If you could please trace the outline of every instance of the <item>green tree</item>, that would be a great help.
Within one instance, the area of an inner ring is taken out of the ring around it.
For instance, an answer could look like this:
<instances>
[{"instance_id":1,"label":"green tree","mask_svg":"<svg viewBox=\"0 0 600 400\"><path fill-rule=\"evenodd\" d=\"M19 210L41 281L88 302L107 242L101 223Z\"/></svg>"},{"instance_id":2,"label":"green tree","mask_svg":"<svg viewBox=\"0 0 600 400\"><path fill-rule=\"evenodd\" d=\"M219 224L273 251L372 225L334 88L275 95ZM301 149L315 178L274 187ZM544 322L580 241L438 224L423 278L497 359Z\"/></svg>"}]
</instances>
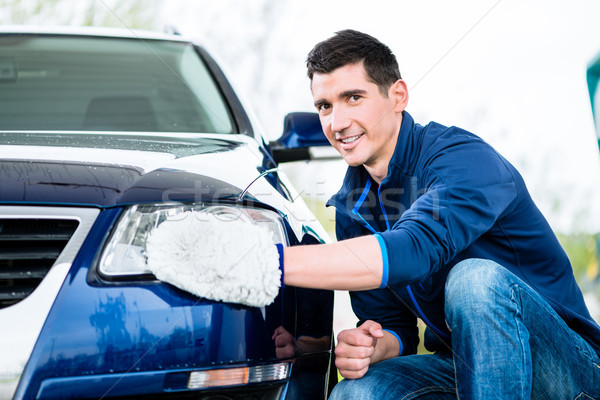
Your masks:
<instances>
[{"instance_id":1,"label":"green tree","mask_svg":"<svg viewBox=\"0 0 600 400\"><path fill-rule=\"evenodd\" d=\"M158 15L164 0L90 0L86 1L76 0L0 0L0 24L54 25L105 26L132 29L156 29L160 20Z\"/></svg>"},{"instance_id":2,"label":"green tree","mask_svg":"<svg viewBox=\"0 0 600 400\"><path fill-rule=\"evenodd\" d=\"M557 235L570 260L573 267L574 273L577 280L584 292L596 286L599 276L599 254L598 243L600 240L600 235L594 235L586 233L575 233L571 234L559 234Z\"/></svg>"}]
</instances>

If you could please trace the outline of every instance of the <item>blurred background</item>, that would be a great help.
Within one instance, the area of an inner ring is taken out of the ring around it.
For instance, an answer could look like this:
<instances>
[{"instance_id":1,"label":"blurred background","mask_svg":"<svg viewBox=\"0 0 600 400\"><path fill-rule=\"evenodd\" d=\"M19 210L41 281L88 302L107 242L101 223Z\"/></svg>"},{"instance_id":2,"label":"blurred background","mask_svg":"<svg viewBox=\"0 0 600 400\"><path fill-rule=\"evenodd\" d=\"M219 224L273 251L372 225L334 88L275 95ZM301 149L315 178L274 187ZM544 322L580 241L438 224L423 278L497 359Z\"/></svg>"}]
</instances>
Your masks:
<instances>
[{"instance_id":1,"label":"blurred background","mask_svg":"<svg viewBox=\"0 0 600 400\"><path fill-rule=\"evenodd\" d=\"M398 58L402 75L409 87L411 99L407 109L421 125L433 120L446 125L455 125L474 132L488 141L521 171L535 200L554 228L568 253L592 314L600 321L600 281L598 269L600 237L600 159L585 78L586 66L600 50L600 2L585 0L565 2L498 0L428 0L414 1L392 0L334 0L330 1L302 0L0 0L0 24L57 25L86 25L179 32L204 44L221 63L260 119L267 139L274 140L281 134L285 114L292 111L314 111L308 80L305 74L305 56L315 44L344 28L361 30L376 37L389 46ZM323 204L339 187L345 168L342 160L315 164L295 163L285 166L285 170L308 205L335 239L333 213ZM347 293L336 293L336 331L353 326L355 320L349 309Z\"/></svg>"}]
</instances>

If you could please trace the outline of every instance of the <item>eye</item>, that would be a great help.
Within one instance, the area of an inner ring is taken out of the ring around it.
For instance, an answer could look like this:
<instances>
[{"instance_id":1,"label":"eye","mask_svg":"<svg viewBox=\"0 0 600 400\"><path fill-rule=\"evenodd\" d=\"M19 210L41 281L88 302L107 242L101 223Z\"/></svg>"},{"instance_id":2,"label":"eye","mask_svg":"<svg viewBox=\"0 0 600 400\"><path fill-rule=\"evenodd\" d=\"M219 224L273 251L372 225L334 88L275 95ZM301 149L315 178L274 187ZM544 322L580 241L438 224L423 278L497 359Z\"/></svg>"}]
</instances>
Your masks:
<instances>
[{"instance_id":1,"label":"eye","mask_svg":"<svg viewBox=\"0 0 600 400\"><path fill-rule=\"evenodd\" d=\"M319 105L318 106L317 108L319 112L320 112L328 110L331 106L330 104L324 103Z\"/></svg>"},{"instance_id":2,"label":"eye","mask_svg":"<svg viewBox=\"0 0 600 400\"><path fill-rule=\"evenodd\" d=\"M349 102L358 102L356 101L360 100L361 97L362 96L354 94L356 95L351 95L349 98Z\"/></svg>"}]
</instances>

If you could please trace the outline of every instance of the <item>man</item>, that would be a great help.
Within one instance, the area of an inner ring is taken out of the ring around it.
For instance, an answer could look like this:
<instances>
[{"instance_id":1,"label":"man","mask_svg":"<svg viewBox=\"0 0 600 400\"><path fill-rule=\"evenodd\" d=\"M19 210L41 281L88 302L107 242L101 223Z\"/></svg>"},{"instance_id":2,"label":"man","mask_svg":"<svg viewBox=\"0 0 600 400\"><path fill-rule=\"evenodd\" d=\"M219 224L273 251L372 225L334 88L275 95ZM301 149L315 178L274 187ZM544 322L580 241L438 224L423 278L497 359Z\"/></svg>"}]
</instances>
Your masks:
<instances>
[{"instance_id":1,"label":"man","mask_svg":"<svg viewBox=\"0 0 600 400\"><path fill-rule=\"evenodd\" d=\"M358 327L340 332L335 350L337 367L345 379L335 387L332 399L460 398L465 399L567 399L600 398L600 329L588 312L566 256L547 223L531 199L517 170L479 137L458 128L438 124L418 125L407 112L408 92L391 49L369 35L347 29L316 45L306 59L313 98L326 136L349 166L342 188L328 203L336 207L336 229L339 242L328 245L290 247L284 250L284 281L286 285L316 288L351 290L352 306L360 321ZM417 317L426 324L425 345L433 354L415 355L418 343Z\"/></svg>"}]
</instances>

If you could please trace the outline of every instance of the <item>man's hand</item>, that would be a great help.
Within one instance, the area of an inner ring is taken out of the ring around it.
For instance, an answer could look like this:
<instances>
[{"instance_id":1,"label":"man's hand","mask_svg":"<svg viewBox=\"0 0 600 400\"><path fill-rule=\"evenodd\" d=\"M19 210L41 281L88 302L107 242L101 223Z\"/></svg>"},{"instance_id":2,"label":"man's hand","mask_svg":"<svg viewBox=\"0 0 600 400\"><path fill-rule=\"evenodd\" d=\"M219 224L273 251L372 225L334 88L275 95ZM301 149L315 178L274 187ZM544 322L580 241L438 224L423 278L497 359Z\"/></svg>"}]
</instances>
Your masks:
<instances>
[{"instance_id":1,"label":"man's hand","mask_svg":"<svg viewBox=\"0 0 600 400\"><path fill-rule=\"evenodd\" d=\"M365 375L370 365L374 362L373 358L375 351L377 340L384 337L384 332L380 324L369 320L357 328L341 331L338 336L338 343L335 349L336 361L336 366L343 377L350 379L358 379Z\"/></svg>"}]
</instances>

